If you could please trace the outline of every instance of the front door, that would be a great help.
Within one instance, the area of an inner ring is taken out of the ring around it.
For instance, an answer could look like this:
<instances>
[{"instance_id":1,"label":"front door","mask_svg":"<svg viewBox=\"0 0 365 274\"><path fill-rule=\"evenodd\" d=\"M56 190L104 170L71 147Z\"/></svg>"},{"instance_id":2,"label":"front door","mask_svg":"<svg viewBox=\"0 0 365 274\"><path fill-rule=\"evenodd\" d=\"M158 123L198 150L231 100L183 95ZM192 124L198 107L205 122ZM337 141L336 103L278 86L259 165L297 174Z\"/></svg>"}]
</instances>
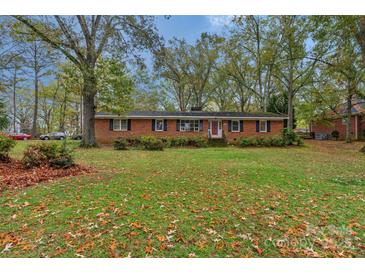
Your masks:
<instances>
[{"instance_id":1,"label":"front door","mask_svg":"<svg viewBox=\"0 0 365 274\"><path fill-rule=\"evenodd\" d=\"M222 121L220 120L211 120L210 123L210 138L221 138L222 136Z\"/></svg>"}]
</instances>

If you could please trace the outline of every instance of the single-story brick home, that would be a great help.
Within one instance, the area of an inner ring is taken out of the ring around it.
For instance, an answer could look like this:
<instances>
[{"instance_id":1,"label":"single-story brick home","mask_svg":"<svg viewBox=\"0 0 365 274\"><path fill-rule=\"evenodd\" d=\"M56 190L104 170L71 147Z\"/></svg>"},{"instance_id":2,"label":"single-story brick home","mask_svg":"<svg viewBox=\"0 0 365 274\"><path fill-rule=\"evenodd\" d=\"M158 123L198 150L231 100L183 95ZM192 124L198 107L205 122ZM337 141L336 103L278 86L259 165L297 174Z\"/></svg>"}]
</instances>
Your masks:
<instances>
[{"instance_id":1,"label":"single-story brick home","mask_svg":"<svg viewBox=\"0 0 365 274\"><path fill-rule=\"evenodd\" d=\"M326 135L330 137L333 131L339 131L339 139L341 140L345 139L346 135L346 125L347 121L346 110L345 105L341 105L335 112L331 111L324 118L310 122L310 131L317 135ZM352 138L355 140L365 139L365 100L357 100L352 103L351 130Z\"/></svg>"},{"instance_id":2,"label":"single-story brick home","mask_svg":"<svg viewBox=\"0 0 365 274\"><path fill-rule=\"evenodd\" d=\"M200 111L178 112L156 111L132 111L123 116L100 112L96 114L95 131L97 141L101 143L110 143L118 137L129 137L150 136L163 137L186 136L200 136L210 138L221 138L226 137L229 142L239 137L279 135L284 127L284 122L287 118L286 116L270 113L219 112L208 112Z\"/></svg>"}]
</instances>

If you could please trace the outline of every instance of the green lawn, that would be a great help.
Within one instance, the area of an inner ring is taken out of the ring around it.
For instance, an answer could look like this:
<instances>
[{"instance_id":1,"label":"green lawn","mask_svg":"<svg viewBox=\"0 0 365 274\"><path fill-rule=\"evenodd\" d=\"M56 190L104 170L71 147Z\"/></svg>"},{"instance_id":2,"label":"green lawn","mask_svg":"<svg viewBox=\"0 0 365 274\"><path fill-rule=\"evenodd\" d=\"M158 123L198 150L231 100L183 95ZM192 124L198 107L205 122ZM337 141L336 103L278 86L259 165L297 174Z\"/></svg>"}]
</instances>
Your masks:
<instances>
[{"instance_id":1,"label":"green lawn","mask_svg":"<svg viewBox=\"0 0 365 274\"><path fill-rule=\"evenodd\" d=\"M0 252L4 249L7 241L15 242L7 252L0 253L0 257L147 257L304 257L365 256L365 156L357 151L362 144L346 145L340 142L308 142L304 148L263 148L243 149L237 148L169 149L162 152L153 152L137 150L115 151L110 147L86 150L76 150L77 163L94 167L98 172L87 176L62 179L21 190L7 191L0 198ZM26 142L18 142L12 156L19 158Z\"/></svg>"}]
</instances>

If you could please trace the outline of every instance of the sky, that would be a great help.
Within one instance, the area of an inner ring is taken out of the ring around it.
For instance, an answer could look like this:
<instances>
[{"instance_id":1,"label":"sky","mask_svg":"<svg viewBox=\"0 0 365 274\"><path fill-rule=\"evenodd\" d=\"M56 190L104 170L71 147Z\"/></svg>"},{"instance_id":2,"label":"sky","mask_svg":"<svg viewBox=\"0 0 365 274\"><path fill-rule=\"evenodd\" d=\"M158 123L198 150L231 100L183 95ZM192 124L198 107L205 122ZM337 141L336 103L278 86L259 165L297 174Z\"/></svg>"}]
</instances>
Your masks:
<instances>
[{"instance_id":1,"label":"sky","mask_svg":"<svg viewBox=\"0 0 365 274\"><path fill-rule=\"evenodd\" d=\"M228 24L232 18L231 16L184 16L171 16L168 20L163 16L156 16L156 20L155 22L160 34L163 36L166 41L174 37L180 38L184 38L190 43L194 43L200 36L202 32L216 33L220 34L224 30L224 26Z\"/></svg>"},{"instance_id":2,"label":"sky","mask_svg":"<svg viewBox=\"0 0 365 274\"><path fill-rule=\"evenodd\" d=\"M181 39L183 38L189 43L193 45L203 32L220 34L224 31L226 26L231 22L233 16L216 16L194 15L178 15L176 16L172 16L168 18L164 16L156 16L155 20L155 24L159 34L163 37L166 42L174 37ZM153 63L152 55L148 52L143 54L145 59L145 63L149 69L152 69Z\"/></svg>"}]
</instances>

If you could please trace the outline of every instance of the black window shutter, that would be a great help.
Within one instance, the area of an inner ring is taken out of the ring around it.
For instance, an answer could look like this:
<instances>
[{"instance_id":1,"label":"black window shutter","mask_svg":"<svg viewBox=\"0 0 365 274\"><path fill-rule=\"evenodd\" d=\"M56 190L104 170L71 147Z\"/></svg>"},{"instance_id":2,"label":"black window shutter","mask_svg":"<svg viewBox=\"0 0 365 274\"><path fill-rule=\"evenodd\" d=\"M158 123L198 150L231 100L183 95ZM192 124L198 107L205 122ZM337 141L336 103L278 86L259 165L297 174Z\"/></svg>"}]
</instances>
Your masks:
<instances>
[{"instance_id":1,"label":"black window shutter","mask_svg":"<svg viewBox=\"0 0 365 274\"><path fill-rule=\"evenodd\" d=\"M267 121L267 132L270 132L271 130L271 121Z\"/></svg>"},{"instance_id":2,"label":"black window shutter","mask_svg":"<svg viewBox=\"0 0 365 274\"><path fill-rule=\"evenodd\" d=\"M165 118L164 123L164 131L167 131L167 121Z\"/></svg>"},{"instance_id":3,"label":"black window shutter","mask_svg":"<svg viewBox=\"0 0 365 274\"><path fill-rule=\"evenodd\" d=\"M115 120L111 119L109 121L109 130L113 130L113 121Z\"/></svg>"},{"instance_id":4,"label":"black window shutter","mask_svg":"<svg viewBox=\"0 0 365 274\"><path fill-rule=\"evenodd\" d=\"M228 120L228 132L231 132L231 120Z\"/></svg>"},{"instance_id":5,"label":"black window shutter","mask_svg":"<svg viewBox=\"0 0 365 274\"><path fill-rule=\"evenodd\" d=\"M200 131L203 131L203 120L200 120L200 126L199 124L200 128Z\"/></svg>"},{"instance_id":6,"label":"black window shutter","mask_svg":"<svg viewBox=\"0 0 365 274\"><path fill-rule=\"evenodd\" d=\"M256 132L259 132L260 131L260 127L259 129L260 126L259 123L260 123L258 119L256 122Z\"/></svg>"},{"instance_id":7,"label":"black window shutter","mask_svg":"<svg viewBox=\"0 0 365 274\"><path fill-rule=\"evenodd\" d=\"M244 130L243 120L240 120L240 132L243 132Z\"/></svg>"},{"instance_id":8,"label":"black window shutter","mask_svg":"<svg viewBox=\"0 0 365 274\"><path fill-rule=\"evenodd\" d=\"M180 131L180 120L176 120L176 131Z\"/></svg>"},{"instance_id":9,"label":"black window shutter","mask_svg":"<svg viewBox=\"0 0 365 274\"><path fill-rule=\"evenodd\" d=\"M155 131L155 119L152 119L152 131Z\"/></svg>"},{"instance_id":10,"label":"black window shutter","mask_svg":"<svg viewBox=\"0 0 365 274\"><path fill-rule=\"evenodd\" d=\"M131 119L128 119L127 123L128 121L128 128L127 128L129 132L131 129Z\"/></svg>"}]
</instances>

